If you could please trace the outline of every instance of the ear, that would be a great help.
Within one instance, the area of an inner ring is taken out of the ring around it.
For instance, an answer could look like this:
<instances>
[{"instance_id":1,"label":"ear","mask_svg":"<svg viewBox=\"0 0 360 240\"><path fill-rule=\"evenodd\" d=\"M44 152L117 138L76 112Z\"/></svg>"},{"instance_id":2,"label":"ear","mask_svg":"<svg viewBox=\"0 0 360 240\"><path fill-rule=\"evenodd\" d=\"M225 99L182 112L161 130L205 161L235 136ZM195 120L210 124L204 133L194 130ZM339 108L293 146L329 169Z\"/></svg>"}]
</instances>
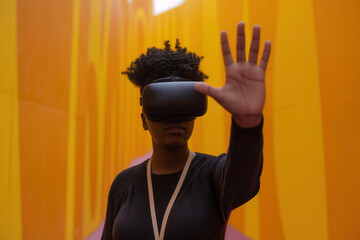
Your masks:
<instances>
[{"instance_id":1,"label":"ear","mask_svg":"<svg viewBox=\"0 0 360 240\"><path fill-rule=\"evenodd\" d=\"M144 130L148 130L147 122L146 121L145 116L142 112L141 115L141 117L143 125Z\"/></svg>"}]
</instances>

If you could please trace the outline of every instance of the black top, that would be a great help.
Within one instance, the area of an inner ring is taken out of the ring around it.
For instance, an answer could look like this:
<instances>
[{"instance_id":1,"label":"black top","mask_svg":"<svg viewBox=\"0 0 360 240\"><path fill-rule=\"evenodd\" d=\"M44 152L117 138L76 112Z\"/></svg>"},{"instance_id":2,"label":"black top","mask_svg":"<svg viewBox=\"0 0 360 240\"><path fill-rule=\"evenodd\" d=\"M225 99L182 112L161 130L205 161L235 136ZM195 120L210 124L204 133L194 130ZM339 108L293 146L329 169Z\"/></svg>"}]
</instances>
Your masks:
<instances>
[{"instance_id":1,"label":"black top","mask_svg":"<svg viewBox=\"0 0 360 240\"><path fill-rule=\"evenodd\" d=\"M263 150L262 123L256 127L248 129L239 128L233 121L231 132L231 138L228 153L215 156L197 153L191 164L181 189L170 213L165 231L165 240L179 240L224 239L226 227L231 211L243 204L255 196L259 190L262 167ZM146 175L146 162L125 170L120 173L113 182L109 193L107 211L102 239L147 240L154 239L149 203ZM155 206L159 232L164 213L182 171L173 174L161 175L152 174Z\"/></svg>"}]
</instances>

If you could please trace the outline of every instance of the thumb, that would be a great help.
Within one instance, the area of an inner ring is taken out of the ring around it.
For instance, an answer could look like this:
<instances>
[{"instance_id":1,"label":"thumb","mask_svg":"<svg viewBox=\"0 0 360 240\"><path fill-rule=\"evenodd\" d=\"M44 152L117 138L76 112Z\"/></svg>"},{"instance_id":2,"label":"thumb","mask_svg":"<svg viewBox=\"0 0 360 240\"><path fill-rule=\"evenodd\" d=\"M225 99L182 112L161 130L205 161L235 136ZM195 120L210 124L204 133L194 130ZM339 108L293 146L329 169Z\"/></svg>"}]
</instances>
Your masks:
<instances>
[{"instance_id":1,"label":"thumb","mask_svg":"<svg viewBox=\"0 0 360 240\"><path fill-rule=\"evenodd\" d=\"M201 82L200 83L196 83L195 86L194 85L196 91L203 94L208 95L215 99L216 101L221 102L220 95L220 89L218 88L213 87L208 84Z\"/></svg>"}]
</instances>

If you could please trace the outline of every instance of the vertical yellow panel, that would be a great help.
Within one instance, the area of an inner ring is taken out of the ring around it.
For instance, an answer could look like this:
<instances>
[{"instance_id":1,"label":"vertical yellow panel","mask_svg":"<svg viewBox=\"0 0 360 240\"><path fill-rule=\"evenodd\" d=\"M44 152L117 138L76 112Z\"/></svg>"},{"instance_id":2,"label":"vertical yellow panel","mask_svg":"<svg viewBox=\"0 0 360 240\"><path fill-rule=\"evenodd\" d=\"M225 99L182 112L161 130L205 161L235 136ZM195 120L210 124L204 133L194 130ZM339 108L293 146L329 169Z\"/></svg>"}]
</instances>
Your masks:
<instances>
[{"instance_id":1,"label":"vertical yellow panel","mask_svg":"<svg viewBox=\"0 0 360 240\"><path fill-rule=\"evenodd\" d=\"M205 57L203 63L203 70L209 77L208 83L216 87L221 87L224 83L224 77L221 70L223 66L220 44L219 19L218 20L217 1L215 0L202 0L202 23L203 37L202 39L203 53ZM204 119L202 126L204 130L204 151L210 154L217 155L225 151L228 141L225 137L225 117L223 113L223 109L219 104L209 97L208 111Z\"/></svg>"},{"instance_id":2,"label":"vertical yellow panel","mask_svg":"<svg viewBox=\"0 0 360 240\"><path fill-rule=\"evenodd\" d=\"M156 37L155 39L157 43L162 42L163 40L160 29L162 29L162 24L161 17L159 16L155 18L156 24L155 23L155 28L154 28L156 33Z\"/></svg>"},{"instance_id":3,"label":"vertical yellow panel","mask_svg":"<svg viewBox=\"0 0 360 240\"><path fill-rule=\"evenodd\" d=\"M16 44L17 40L16 31L17 26L16 17L16 1L2 1L0 4L0 57L0 106L1 110L0 127L0 187L1 191L0 204L0 239L22 239L21 199L20 192L20 174L19 151L19 146L18 107L18 80L17 57L17 48Z\"/></svg>"},{"instance_id":4,"label":"vertical yellow panel","mask_svg":"<svg viewBox=\"0 0 360 240\"><path fill-rule=\"evenodd\" d=\"M128 8L129 19L127 23L127 31L124 37L126 37L128 41L124 45L124 50L127 53L125 61L125 66L129 66L129 63L133 61L135 57L136 53L137 45L130 47L126 47L132 45L134 38L134 32L135 24L131 16L134 10L133 3L128 3L132 6ZM125 169L127 166L126 162L130 157L130 146L131 142L129 140L131 137L131 133L132 121L131 117L124 117L123 124L123 131L122 129L123 135L123 148L122 157L121 161L123 162L122 169ZM123 116L131 116L131 108L133 107L130 102L131 96L129 89L131 89L130 84L125 84L124 89L125 87L123 98L127 103L123 105L124 107Z\"/></svg>"},{"instance_id":5,"label":"vertical yellow panel","mask_svg":"<svg viewBox=\"0 0 360 240\"><path fill-rule=\"evenodd\" d=\"M77 91L78 66L79 34L79 0L75 0L73 10L73 19L71 55L70 83L69 106L69 125L68 142L67 167L66 190L66 208L65 237L66 240L74 239L75 199L75 166L76 132L76 109L77 99L76 95Z\"/></svg>"},{"instance_id":6,"label":"vertical yellow panel","mask_svg":"<svg viewBox=\"0 0 360 240\"><path fill-rule=\"evenodd\" d=\"M126 116L129 120L131 125L127 125L126 127L129 128L129 134L128 138L129 144L128 153L129 153L128 157L124 160L127 168L131 160L145 153L146 152L141 152L142 144L142 138L148 139L148 132L143 131L142 122L138 120L140 120L140 115L142 110L139 101L140 93L139 89L132 84L128 84L126 91L130 92L129 98L128 98L126 103L129 107L130 114ZM148 47L151 47L153 43L150 42L152 31L149 30L151 25L152 21L151 17L147 17L147 13L151 13L144 5L136 9L134 24L135 25L133 34L134 42L136 43L133 48L134 52L134 58L138 58L141 54L146 52ZM124 75L124 81L130 82ZM130 66L130 62L126 62L126 66Z\"/></svg>"},{"instance_id":7,"label":"vertical yellow panel","mask_svg":"<svg viewBox=\"0 0 360 240\"><path fill-rule=\"evenodd\" d=\"M106 89L107 81L107 70L108 60L110 23L111 7L111 0L105 0L105 8L103 14L104 23L103 30L103 40L99 46L98 46L101 50L100 61L98 66L100 71L99 74L99 78L96 78L97 87L98 117L98 148L96 185L96 189L95 210L94 220L95 224L99 224L102 217L101 213L102 205L103 184L104 154L104 144L105 122Z\"/></svg>"},{"instance_id":8,"label":"vertical yellow panel","mask_svg":"<svg viewBox=\"0 0 360 240\"><path fill-rule=\"evenodd\" d=\"M102 8L102 2L99 0L92 0L90 8L89 54L89 61L94 67L94 75L96 83L96 96L88 96L95 99L97 110L97 130L97 141L96 172L95 176L90 175L91 171L89 167L90 163L90 159L88 155L90 153L89 144L90 131L88 121L86 121L86 137L85 144L86 148L85 165L84 204L85 212L84 236L88 235L98 226L102 219L103 200L103 194L108 194L103 192L104 160L104 144L105 120L107 73L108 58L111 9L111 0L104 1L104 8ZM91 198L90 184L91 178L95 178L95 199ZM93 202L94 209L91 210L92 206L91 202ZM103 25L101 24L103 19ZM92 211L94 215L91 214Z\"/></svg>"},{"instance_id":9,"label":"vertical yellow panel","mask_svg":"<svg viewBox=\"0 0 360 240\"><path fill-rule=\"evenodd\" d=\"M274 47L274 84L273 88L274 120L274 152L276 173L279 195L280 209L285 239L327 239L327 231L326 194L321 113L318 70L317 61L313 8L311 0L302 0L295 1L279 0L276 39Z\"/></svg>"},{"instance_id":10,"label":"vertical yellow panel","mask_svg":"<svg viewBox=\"0 0 360 240\"><path fill-rule=\"evenodd\" d=\"M88 235L96 228L100 221L101 205L102 172L103 168L102 164L103 150L104 124L105 83L107 59L107 49L102 45L107 44L107 39L108 27L107 27L109 20L104 20L104 26L101 25L102 14L105 14L104 19L106 19L108 15L108 1L106 1L104 13L102 7L100 0L90 0L90 12L89 21L90 25L89 34L89 57L88 62L94 66L93 76L87 76L95 78L96 83L96 96L89 96L89 98L96 98L93 102L96 102L97 112L96 120L98 129L90 130L89 120L85 122L86 126L85 135L86 135L85 144L85 169L84 196L84 236ZM96 176L91 176L90 161L90 143L89 139L91 131L97 131L97 156L95 156L97 165L96 170ZM96 178L95 195L95 199L92 199L91 194L91 187L90 183L92 178ZM96 208L92 210L92 202L96 202L93 206ZM103 41L100 40L103 35Z\"/></svg>"},{"instance_id":11,"label":"vertical yellow panel","mask_svg":"<svg viewBox=\"0 0 360 240\"><path fill-rule=\"evenodd\" d=\"M110 124L111 124L110 131L110 145L111 143L110 152L110 171L104 174L109 174L112 176L116 168L115 169L116 153L116 136L117 132L115 131L118 123L116 120L117 120L117 109L119 106L117 102L119 91L118 92L116 88L109 92L114 95L111 98L111 103ZM112 85L116 87L119 85L117 84ZM105 161L109 161L108 159L104 159ZM103 194L107 194L105 191ZM107 181L106 183L103 184L107 184Z\"/></svg>"},{"instance_id":12,"label":"vertical yellow panel","mask_svg":"<svg viewBox=\"0 0 360 240\"><path fill-rule=\"evenodd\" d=\"M244 212L245 218L244 227L245 232L244 232L246 236L254 240L256 240L260 239L260 221L259 200L259 195L257 195L247 203L244 206Z\"/></svg>"},{"instance_id":13,"label":"vertical yellow panel","mask_svg":"<svg viewBox=\"0 0 360 240\"><path fill-rule=\"evenodd\" d=\"M170 39L171 33L170 18L170 14L169 12L165 12L164 14L163 12L163 16L162 18L164 22L163 40L164 42L165 38L167 40L173 40L171 39Z\"/></svg>"},{"instance_id":14,"label":"vertical yellow panel","mask_svg":"<svg viewBox=\"0 0 360 240\"><path fill-rule=\"evenodd\" d=\"M171 14L171 18L170 22L171 20L170 26L171 24L171 38L169 38L173 41L175 41L179 34L176 23L176 10L172 10L170 14Z\"/></svg>"},{"instance_id":15,"label":"vertical yellow panel","mask_svg":"<svg viewBox=\"0 0 360 240\"><path fill-rule=\"evenodd\" d=\"M90 125L88 116L85 120L85 133L84 140L85 138L84 149L85 154L84 159L84 229L83 231L84 237L89 235L92 232L96 225L96 222L94 225L94 222L92 218L91 209L91 204L90 183L90 144Z\"/></svg>"},{"instance_id":16,"label":"vertical yellow panel","mask_svg":"<svg viewBox=\"0 0 360 240\"><path fill-rule=\"evenodd\" d=\"M117 123L118 127L117 136L118 140L117 149L116 170L123 170L123 164L124 160L122 158L122 154L124 150L123 132L124 126L124 113L125 115L124 109L125 97L124 99L125 91L125 82L124 75L121 75L119 81L119 89L118 94L119 92L118 103L119 107L117 115L118 122ZM126 63L125 65L127 53L126 48L126 34L125 27L127 23L122 15L123 14L119 14L118 19L119 17L119 32L120 36L119 43L119 53L120 58L119 63L119 67L120 71L124 71L126 68ZM125 8L126 4L120 3L120 8ZM124 13L127 10L122 9L121 13Z\"/></svg>"},{"instance_id":17,"label":"vertical yellow panel","mask_svg":"<svg viewBox=\"0 0 360 240\"><path fill-rule=\"evenodd\" d=\"M322 0L314 2L314 9L317 35L320 83L321 91L324 138L324 148L326 163L326 172L328 223L329 239L333 240L342 239L360 239L359 223L360 219L360 191L358 191L360 180L360 163L359 159L360 153L359 143L360 127L360 113L359 109L360 103L360 72L359 63L360 47L359 43L360 35L360 1L333 1Z\"/></svg>"}]
</instances>

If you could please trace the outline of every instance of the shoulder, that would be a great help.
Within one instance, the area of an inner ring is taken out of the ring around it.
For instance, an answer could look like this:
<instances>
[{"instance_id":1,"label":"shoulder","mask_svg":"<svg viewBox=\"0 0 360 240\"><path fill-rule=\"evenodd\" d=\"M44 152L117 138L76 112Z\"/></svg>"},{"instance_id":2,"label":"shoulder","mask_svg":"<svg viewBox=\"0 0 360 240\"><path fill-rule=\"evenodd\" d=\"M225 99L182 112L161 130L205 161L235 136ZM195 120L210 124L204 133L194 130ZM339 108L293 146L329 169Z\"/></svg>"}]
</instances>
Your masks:
<instances>
[{"instance_id":1,"label":"shoulder","mask_svg":"<svg viewBox=\"0 0 360 240\"><path fill-rule=\"evenodd\" d=\"M194 159L192 164L194 168L206 168L210 169L224 162L225 162L226 156L225 152L217 156L201 153L196 152L196 155Z\"/></svg>"},{"instance_id":2,"label":"shoulder","mask_svg":"<svg viewBox=\"0 0 360 240\"><path fill-rule=\"evenodd\" d=\"M112 184L111 189L121 189L130 185L133 185L138 181L145 177L146 177L146 165L147 161L144 161L144 162L134 166L128 168L120 172L115 178Z\"/></svg>"},{"instance_id":3,"label":"shoulder","mask_svg":"<svg viewBox=\"0 0 360 240\"><path fill-rule=\"evenodd\" d=\"M195 157L193 161L196 162L204 162L213 161L223 157L227 155L224 153L221 154L217 156L207 154L203 153L196 152L196 153Z\"/></svg>"}]
</instances>

